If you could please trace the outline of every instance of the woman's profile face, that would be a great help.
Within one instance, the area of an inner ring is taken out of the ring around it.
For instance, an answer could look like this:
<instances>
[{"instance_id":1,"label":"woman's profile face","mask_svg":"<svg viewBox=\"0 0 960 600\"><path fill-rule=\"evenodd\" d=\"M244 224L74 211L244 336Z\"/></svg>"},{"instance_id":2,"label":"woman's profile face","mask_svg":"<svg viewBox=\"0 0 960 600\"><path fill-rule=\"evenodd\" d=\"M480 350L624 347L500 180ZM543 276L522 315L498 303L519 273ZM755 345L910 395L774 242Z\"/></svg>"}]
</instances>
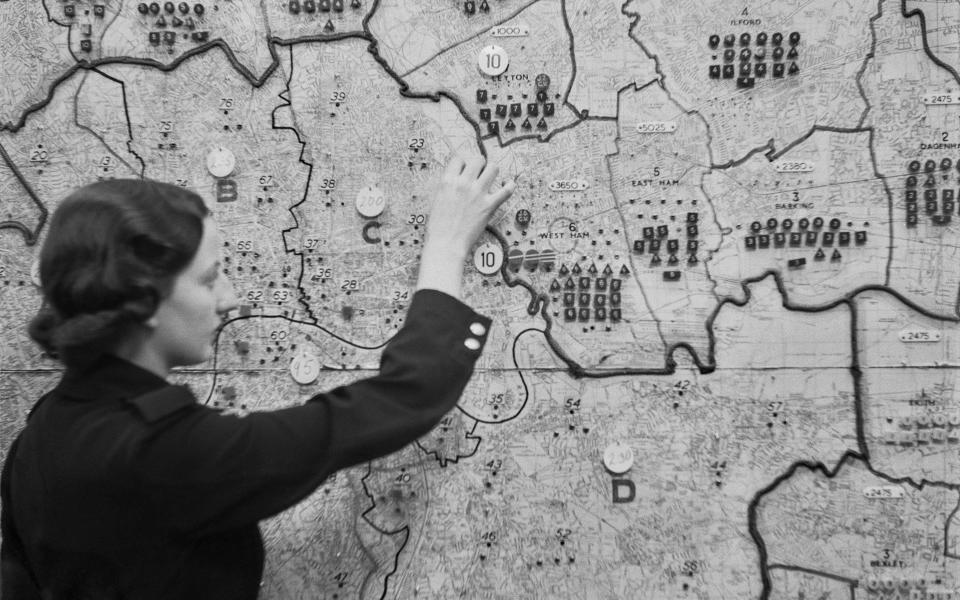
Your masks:
<instances>
[{"instance_id":1,"label":"woman's profile face","mask_svg":"<svg viewBox=\"0 0 960 600\"><path fill-rule=\"evenodd\" d=\"M208 217L204 221L204 229L200 244L192 261L174 280L170 294L161 300L154 315L146 322L153 329L146 341L148 351L168 370L172 367L199 363L211 358L216 331L221 324L224 313L236 307L237 303L233 287L223 274L220 259L220 239L214 220Z\"/></svg>"}]
</instances>

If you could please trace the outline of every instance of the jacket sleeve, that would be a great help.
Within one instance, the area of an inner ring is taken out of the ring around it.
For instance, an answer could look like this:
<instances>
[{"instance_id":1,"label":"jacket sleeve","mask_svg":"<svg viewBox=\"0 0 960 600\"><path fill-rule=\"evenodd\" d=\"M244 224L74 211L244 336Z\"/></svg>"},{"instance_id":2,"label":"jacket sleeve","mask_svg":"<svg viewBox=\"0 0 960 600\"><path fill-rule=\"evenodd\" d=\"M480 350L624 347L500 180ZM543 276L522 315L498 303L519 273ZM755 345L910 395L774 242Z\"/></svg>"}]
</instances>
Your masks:
<instances>
[{"instance_id":1,"label":"jacket sleeve","mask_svg":"<svg viewBox=\"0 0 960 600\"><path fill-rule=\"evenodd\" d=\"M19 441L19 437L11 444L0 478L0 527L1 538L0 543L0 597L21 600L40 600L40 595L33 576L27 563L26 556L20 536L13 524L10 482L13 460Z\"/></svg>"},{"instance_id":2,"label":"jacket sleeve","mask_svg":"<svg viewBox=\"0 0 960 600\"><path fill-rule=\"evenodd\" d=\"M158 413L151 435L141 444L133 475L142 482L148 500L176 531L199 533L227 529L261 520L295 504L308 495L333 471L397 451L432 429L447 411L455 406L468 381L482 349L491 322L456 299L437 291L421 290L414 295L404 325L383 350L379 375L314 396L303 405L241 417L225 415L196 403L166 416Z\"/></svg>"}]
</instances>

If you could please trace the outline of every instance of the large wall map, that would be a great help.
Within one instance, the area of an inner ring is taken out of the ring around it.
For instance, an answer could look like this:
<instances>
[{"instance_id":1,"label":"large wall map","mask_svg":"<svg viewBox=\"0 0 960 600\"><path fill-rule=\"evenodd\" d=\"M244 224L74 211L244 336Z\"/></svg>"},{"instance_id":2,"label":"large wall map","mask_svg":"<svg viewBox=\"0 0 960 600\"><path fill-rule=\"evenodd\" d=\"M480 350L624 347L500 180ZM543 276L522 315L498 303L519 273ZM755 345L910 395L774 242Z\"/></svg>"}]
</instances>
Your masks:
<instances>
[{"instance_id":1,"label":"large wall map","mask_svg":"<svg viewBox=\"0 0 960 600\"><path fill-rule=\"evenodd\" d=\"M27 339L24 322L39 307L33 267L50 213L70 188L102 177L150 177L194 188L208 200L222 229L224 266L243 304L219 334L214 361L176 374L207 404L240 412L300 403L315 392L373 373L382 347L402 323L415 278L431 189L450 155L485 156L519 189L493 220L468 266L466 300L496 322L476 374L460 404L433 432L397 454L339 473L306 501L262 525L269 552L262 598L958 599L960 586L960 7L931 0L739 0L420 0L204 0L142 3L116 0L0 0L0 323L0 431L4 453L34 400L57 381L58 367ZM618 475L604 468L603 451L617 442L633 450L633 467Z\"/></svg>"}]
</instances>

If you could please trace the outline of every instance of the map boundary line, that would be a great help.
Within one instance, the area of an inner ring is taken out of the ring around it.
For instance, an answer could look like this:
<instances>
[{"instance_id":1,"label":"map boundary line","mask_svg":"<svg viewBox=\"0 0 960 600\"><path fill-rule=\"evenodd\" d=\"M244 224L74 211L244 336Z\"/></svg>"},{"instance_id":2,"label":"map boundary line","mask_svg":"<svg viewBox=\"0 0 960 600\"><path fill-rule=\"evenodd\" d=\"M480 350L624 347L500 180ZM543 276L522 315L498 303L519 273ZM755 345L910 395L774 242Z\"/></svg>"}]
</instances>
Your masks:
<instances>
[{"instance_id":1,"label":"map boundary line","mask_svg":"<svg viewBox=\"0 0 960 600\"><path fill-rule=\"evenodd\" d=\"M404 78L419 70L447 52L473 40L490 31L489 30L515 18L520 14L542 0L530 0L527 4L518 9L506 18L495 23L491 26L464 39L453 43L437 52L424 61L410 68L406 71L402 73L398 73L398 77ZM379 0L376 0L375 8L371 10L371 15L379 5Z\"/></svg>"},{"instance_id":2,"label":"map boundary line","mask_svg":"<svg viewBox=\"0 0 960 600\"><path fill-rule=\"evenodd\" d=\"M858 581L850 579L830 573L793 565L781 564L773 564L768 567L769 570L780 570L807 573L807 574L844 583L848 587L850 594L850 600L855 600L855 590L858 586Z\"/></svg>"},{"instance_id":3,"label":"map boundary line","mask_svg":"<svg viewBox=\"0 0 960 600\"><path fill-rule=\"evenodd\" d=\"M946 71L951 75L957 84L960 84L960 74L951 66L934 55L929 45L927 37L927 32L926 17L923 9L915 8L909 11L907 9L907 0L901 0L900 4L901 14L906 21L914 17L919 17L920 25L921 38L924 51L932 62Z\"/></svg>"},{"instance_id":4,"label":"map boundary line","mask_svg":"<svg viewBox=\"0 0 960 600\"><path fill-rule=\"evenodd\" d=\"M24 238L24 241L27 246L31 246L35 245L44 226L49 215L49 211L26 180L7 152L2 143L0 143L0 157L5 165L9 168L24 190L36 206L40 213L36 229L31 231L29 227L18 221L10 220L0 222L0 230L7 229L14 229L20 231Z\"/></svg>"}]
</instances>

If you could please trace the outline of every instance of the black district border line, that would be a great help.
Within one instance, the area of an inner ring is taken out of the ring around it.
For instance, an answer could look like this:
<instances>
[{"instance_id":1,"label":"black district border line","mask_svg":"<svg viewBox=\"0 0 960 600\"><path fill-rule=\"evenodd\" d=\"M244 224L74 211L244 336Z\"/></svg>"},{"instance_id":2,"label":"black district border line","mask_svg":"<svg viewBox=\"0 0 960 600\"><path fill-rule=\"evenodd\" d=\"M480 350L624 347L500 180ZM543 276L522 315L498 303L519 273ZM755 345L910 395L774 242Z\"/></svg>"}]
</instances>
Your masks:
<instances>
[{"instance_id":1,"label":"black district border line","mask_svg":"<svg viewBox=\"0 0 960 600\"><path fill-rule=\"evenodd\" d=\"M916 305L888 286L865 286L848 293L841 299L816 307L791 305L779 270L768 271L761 276L744 280L745 299L739 302L727 297L719 303L706 322L709 341L708 361L704 363L689 344L682 342L671 344L665 351L665 367L660 369L627 369L592 371L584 368L569 357L550 334L552 320L547 312L548 295L537 294L532 285L519 279L510 280L505 263L500 271L509 287L522 286L532 295L527 311L535 315L538 307L547 325L543 332L550 347L567 366L570 374L573 378L590 377L607 377L629 375L669 375L675 373L677 364L673 357L674 350L682 348L688 351L701 373L708 374L716 370L713 323L720 310L728 302L741 307L747 304L751 297L749 285L772 275L787 310L811 313L829 310L845 303L850 308L851 318L852 363L850 368L854 381L857 437L859 452L847 451L832 471L821 462L798 461L766 487L755 494L748 507L748 527L760 555L759 563L763 585L761 599L768 600L771 589L770 569L801 569L787 565L768 565L766 546L757 528L757 514L760 500L789 478L801 467L821 472L829 478L833 478L846 461L862 460L868 470L877 477L892 483L903 483L921 490L925 484L960 491L960 484L922 481L918 484L910 478L894 478L875 470L869 463L869 453L864 436L862 414L861 370L859 364L859 351L857 345L855 296L866 291L881 291L892 295L909 308L932 319L957 323L960 319L934 314ZM178 67L183 61L216 47L222 50L233 67L255 88L261 87L280 65L275 46L292 46L300 43L336 41L351 38L365 39L369 44L368 50L374 59L400 86L400 95L414 99L428 99L438 103L442 96L452 101L466 121L473 124L481 154L486 157L479 126L469 115L458 97L446 92L426 93L410 91L409 85L389 66L378 51L378 43L369 30L369 22L379 5L379 0L374 0L374 4L363 20L363 32L346 32L327 35L305 36L290 40L270 36L268 47L273 60L259 79L254 76L236 57L229 45L219 38L183 53L168 65L152 59L140 59L121 57L90 61L80 60L51 83L46 98L28 107L17 122L0 125L0 132L8 131L15 133L23 127L29 115L42 109L51 102L56 88L80 69L97 71L97 67L112 64L139 65L168 72ZM16 167L4 148L0 144L0 156L10 168L41 212L40 225L35 233L19 222L0 222L0 227L15 228L23 232L29 246L33 244L47 217L47 210ZM873 156L873 128L853 129L815 127L801 139L795 141L777 153L772 145L772 141L763 147L755 149L742 159L723 165L713 165L717 169L730 168L748 159L757 152L767 149L767 156L771 161L819 130L836 131L842 133L869 131L871 136L870 152ZM552 131L546 138L531 135L544 143L561 130L569 129L590 117L569 103L568 95L576 75L576 63L573 54L573 38L563 1L564 22L571 40L570 49L573 72L563 101L580 119L569 126ZM901 12L905 18L920 16L925 52L934 63L950 72L959 83L960 77L954 69L933 55L927 40L925 17L921 9L906 11L906 0L901 0ZM287 317L268 315L252 315L234 318L223 324L217 334L217 346L223 326L232 321L249 318L279 318L302 325L317 327L329 335L346 343L351 342L316 324L316 318L308 311L314 322L300 321ZM386 595L390 577L397 571L399 560L399 551L394 560L393 570L385 577L382 598ZM653 56L631 35L649 57L653 58L662 84L664 78L657 57ZM509 248L507 241L499 232L488 226L486 230L496 237L504 248ZM409 538L409 526L405 526L394 532L380 532L390 534L402 532L406 534L400 549L401 553ZM538 329L527 329L514 339L514 361L516 367L516 344L520 336ZM858 86L863 94L860 77L865 72L866 60L857 77ZM214 355L214 382L210 390L211 396L215 387L217 351ZM303 258L301 253L301 272L298 286L302 295ZM873 58L876 41L874 32L873 47L865 60ZM826 572L807 571L836 579L841 579ZM280 95L288 103L273 109L290 105L289 98ZM616 121L618 117L599 119ZM879 14L871 18L871 24L878 18ZM506 143L513 143L522 137L518 137ZM306 200L306 191L304 197L295 207ZM861 126L870 104L861 119ZM301 145L305 144L296 132ZM126 111L125 86L124 101Z\"/></svg>"},{"instance_id":2,"label":"black district border line","mask_svg":"<svg viewBox=\"0 0 960 600\"><path fill-rule=\"evenodd\" d=\"M857 582L825 571L784 564L769 564L766 546L757 526L757 514L760 502L764 496L771 493L784 482L789 479L801 468L821 473L829 479L834 479L845 463L860 461L872 475L887 482L895 484L905 484L920 492L926 486L949 489L960 493L960 484L947 484L923 480L919 484L910 478L895 478L878 471L870 465L869 457L861 453L847 450L832 470L821 462L800 461L796 462L770 484L755 494L749 503L748 512L748 528L760 555L760 564L762 583L761 600L769 600L772 589L770 571L776 569L798 570L823 577L847 582L852 592L854 588L858 587ZM960 509L959 503L947 518L944 531L944 556L948 558L960 558L947 552L950 522Z\"/></svg>"},{"instance_id":3,"label":"black district border line","mask_svg":"<svg viewBox=\"0 0 960 600\"><path fill-rule=\"evenodd\" d=\"M453 43L443 48L421 63L416 65L398 76L404 78L425 66L447 52L473 40L477 39L492 28L500 25L516 17L531 6L542 0L531 0L503 19L494 23L491 27L487 27L468 37ZM377 6L380 0L375 0ZM376 5L371 14L375 11ZM369 32L369 29L363 28Z\"/></svg>"},{"instance_id":4,"label":"black district border line","mask_svg":"<svg viewBox=\"0 0 960 600\"><path fill-rule=\"evenodd\" d=\"M90 60L78 58L71 49L71 54L77 62L64 71L50 83L46 97L26 108L15 122L0 123L0 133L7 132L16 133L24 127L29 116L49 105L57 88L79 70L92 70L117 82L98 68L110 65L131 65L151 68L164 72L171 72L187 60L215 48L220 48L235 71L241 75L254 88L259 88L271 77L279 65L279 60L275 46L311 42L326 42L349 38L358 38L373 41L368 32L340 32L330 34L321 34L300 37L293 40L286 40L276 37L268 37L268 47L272 61L259 78L238 60L231 47L221 39L216 39L186 51L179 55L169 63L163 63L154 59L138 58L121 56ZM0 229L14 228L22 231L27 245L34 245L48 215L48 210L14 164L0 144L0 155L13 172L41 213L40 222L35 232L19 222L12 221L0 222ZM45 0L43 5L48 15L48 20L68 28L68 46L73 27L52 18ZM124 85L124 104L129 132L130 120ZM134 153L143 166L141 177L147 168L142 159ZM372 10L376 10L377 0Z\"/></svg>"},{"instance_id":5,"label":"black district border line","mask_svg":"<svg viewBox=\"0 0 960 600\"><path fill-rule=\"evenodd\" d=\"M855 296L868 291L879 291L888 293L913 310L935 320L958 322L960 319L944 317L921 308L895 290L887 286L864 286L848 293L841 299L816 307L794 305L790 303L780 271L769 271L758 277L742 281L746 299L738 302L731 298L727 298L720 302L706 322L709 339L709 357L706 363L702 362L697 353L690 345L682 342L673 344L665 350L665 367L661 369L631 369L596 371L587 370L570 358L551 334L552 320L547 311L549 297L545 294L538 294L532 285L520 279L510 279L505 263L501 268L501 274L509 287L523 286L531 295L527 313L536 314L538 306L546 324L544 335L551 348L568 366L570 374L574 377L606 377L626 375L669 375L675 373L677 364L673 357L674 351L682 347L690 354L701 373L708 374L716 369L714 322L723 305L729 303L742 307L750 301L751 293L749 285L773 275L786 310L811 313L826 311L846 303L850 310L852 359L850 368L854 383L854 393L858 452L847 451L832 471L822 463L798 461L766 487L756 493L748 506L748 528L758 549L763 590L760 598L767 600L772 590L770 575L771 568L790 568L786 565L768 565L766 546L757 528L757 512L760 500L789 478L801 467L820 471L832 479L847 460L862 460L871 474L892 483L904 483L920 490L926 484L960 491L960 485L946 482L929 482L924 480L917 484L910 478L893 478L874 469L869 463L869 450L865 440L862 405L863 401L862 380L856 331L857 319ZM874 132L872 128L861 128L870 106L863 95L867 108L861 117L860 127L851 129L814 126L806 135L777 152L771 141L766 147L768 160L774 160L819 130L846 133L869 132L871 140L869 146L876 174L883 181L889 198L891 194L884 178L876 172L876 158L873 143ZM401 84L401 95L413 98L428 98L438 102L441 95L453 101L467 120L473 124L479 136L479 126L470 118L457 98L443 92L431 95L410 92L408 85L394 73L376 51L376 41L372 40L370 50L374 57ZM867 63L874 56L876 40L874 33L872 48L866 57L857 77L858 88L864 93L859 79L865 71ZM501 233L488 226L487 231L494 235L505 249L509 248L508 242ZM522 332L514 339L514 359L519 336L535 329ZM369 33L367 25L371 13L364 23L365 31ZM879 17L879 13L871 18L871 25ZM837 578L823 571L822 576ZM522 407L513 418L522 413ZM401 531L409 532L408 526ZM571 59L573 49L571 36ZM486 155L481 143L481 152ZM659 60L656 67L659 74ZM549 136L541 141L549 141ZM949 518L945 527L949 528ZM945 528L945 541L948 532ZM888 260L888 279L889 283L889 264ZM570 81L575 78L575 71ZM565 97L565 104L570 105Z\"/></svg>"},{"instance_id":6,"label":"black district border line","mask_svg":"<svg viewBox=\"0 0 960 600\"><path fill-rule=\"evenodd\" d=\"M386 600L391 576L395 575L399 568L399 560L411 537L411 530L409 525L404 525L394 530L387 530L376 525L368 515L376 509L376 502L367 485L367 479L373 474L372 461L367 463L367 472L361 479L363 491L370 501L370 506L360 514L363 520L372 528L382 535L388 536L403 535L400 545L394 555L392 568L383 578L382 591L379 597L382 600ZM360 591L365 588L380 566L372 557L368 556L373 564L377 565L377 569L368 572ZM359 546L366 552L366 548L361 542Z\"/></svg>"},{"instance_id":7,"label":"black district border line","mask_svg":"<svg viewBox=\"0 0 960 600\"><path fill-rule=\"evenodd\" d=\"M909 11L907 9L907 0L901 0L900 5L902 15L906 20L915 16L919 17L921 35L924 51L930 60L951 74L955 81L960 85L960 74L951 66L937 57L932 51L928 42L926 18L924 11L919 8L915 8Z\"/></svg>"},{"instance_id":8,"label":"black district border line","mask_svg":"<svg viewBox=\"0 0 960 600\"><path fill-rule=\"evenodd\" d=\"M772 570L779 570L797 572L809 574L817 576L842 582L846 584L850 593L850 599L854 600L854 590L857 586L857 580L830 574L807 568L795 566L779 564L774 564L769 567Z\"/></svg>"},{"instance_id":9,"label":"black district border line","mask_svg":"<svg viewBox=\"0 0 960 600\"><path fill-rule=\"evenodd\" d=\"M847 450L832 471L821 462L797 461L771 483L753 496L748 507L748 528L758 550L762 582L761 600L768 600L772 589L770 570L774 567L769 564L766 546L757 526L757 515L760 501L792 476L801 467L822 473L829 479L833 479L847 461L861 461L872 475L890 483L907 485L919 491L926 486L942 488L960 492L960 484L943 481L931 481L923 479L918 482L909 477L895 478L877 470L871 465L869 450L864 431L863 408L862 371L859 358L860 348L858 334L858 314L855 296L866 291L877 291L889 294L909 308L929 318L943 321L960 322L957 318L949 319L938 316L914 304L895 291L884 286L866 286L851 293L845 298L819 309L791 309L785 299L784 306L791 310L799 310L803 312L815 312L832 308L845 303L850 311L851 364L850 369L854 384L854 405L858 451ZM944 538L944 552L947 557L947 543L950 521L960 507L960 497L958 505L945 523ZM839 577L826 572L806 571L835 579ZM784 293L779 275L774 273L779 290ZM776 565L782 568L787 565Z\"/></svg>"},{"instance_id":10,"label":"black district border line","mask_svg":"<svg viewBox=\"0 0 960 600\"><path fill-rule=\"evenodd\" d=\"M131 120L129 114L125 82L106 73L97 68L93 68L91 71L111 81L120 85L121 89L128 134L127 151L134 155L134 156L140 164L140 177L142 178L146 169L146 164L142 157L130 146L130 140L133 140L132 128L130 124ZM84 79L80 84L74 97L74 123L78 128L86 131L92 136L101 142L108 152L112 155L125 166L132 171L136 171L124 158L117 154L114 150L99 133L84 125L80 124L79 120L78 105L77 99L83 87L87 81L87 74L85 74Z\"/></svg>"},{"instance_id":11,"label":"black district border line","mask_svg":"<svg viewBox=\"0 0 960 600\"><path fill-rule=\"evenodd\" d=\"M427 455L432 455L441 468L446 468L451 464L457 464L461 458L470 458L477 453L483 440L483 436L473 435L479 423L490 424L502 424L517 418L523 411L529 399L529 388L523 373L518 364L516 351L520 337L527 333L542 331L535 328L529 328L519 333L514 339L512 354L515 367L524 387L524 398L521 405L511 417L499 421L481 419L473 416L458 404L457 409L474 422L470 430L465 433L465 439L476 439L477 443L473 451L465 455L459 455L454 458L445 457L446 461L441 461L438 451L428 450L417 440L416 445ZM384 600L387 596L390 577L394 575L398 569L400 555L406 547L410 539L410 525L404 525L394 530L386 530L373 523L368 516L377 506L376 500L366 484L366 480L373 474L371 461L367 465L367 472L361 480L363 485L364 494L368 497L371 506L367 509L361 515L368 524L381 534L388 535L405 534L402 543L394 558L393 569L384 577L383 591L379 599Z\"/></svg>"},{"instance_id":12,"label":"black district border line","mask_svg":"<svg viewBox=\"0 0 960 600\"><path fill-rule=\"evenodd\" d=\"M23 176L21 172L11 158L1 143L0 145L0 157L5 165L9 168L16 178L21 186L36 206L40 214L38 219L36 228L31 230L27 225L15 220L8 220L0 222L0 230L7 229L14 229L20 231L23 236L26 245L31 246L35 245L39 237L40 232L43 228L49 215L49 211Z\"/></svg>"}]
</instances>

